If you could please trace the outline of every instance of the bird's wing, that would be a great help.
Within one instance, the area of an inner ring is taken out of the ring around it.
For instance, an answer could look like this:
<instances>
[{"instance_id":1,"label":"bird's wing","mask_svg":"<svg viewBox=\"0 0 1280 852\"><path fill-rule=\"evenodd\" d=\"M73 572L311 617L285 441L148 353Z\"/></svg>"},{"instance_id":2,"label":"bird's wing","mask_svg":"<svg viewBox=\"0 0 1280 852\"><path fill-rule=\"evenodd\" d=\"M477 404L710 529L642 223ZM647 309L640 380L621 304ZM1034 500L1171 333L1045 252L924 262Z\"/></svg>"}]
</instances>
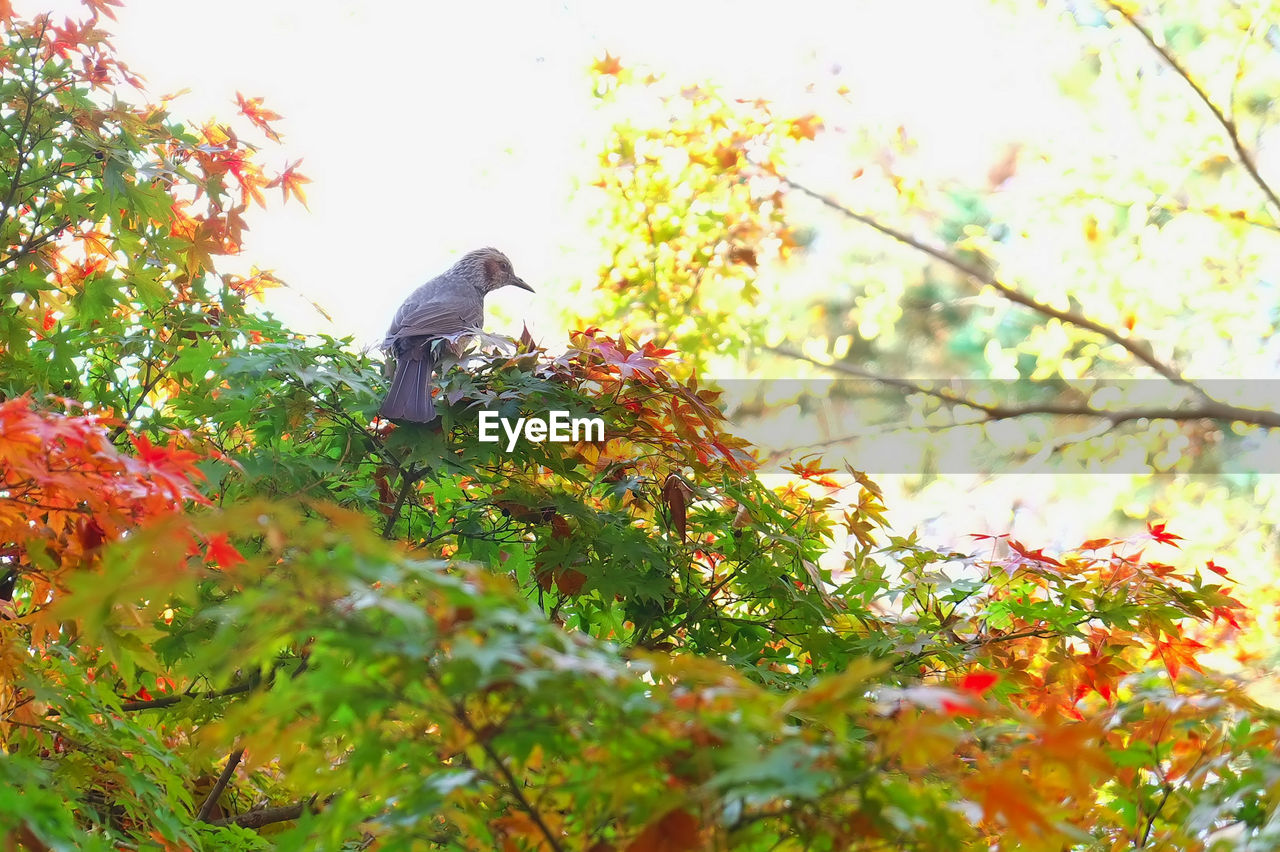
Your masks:
<instances>
[{"instance_id":1,"label":"bird's wing","mask_svg":"<svg viewBox=\"0 0 1280 852\"><path fill-rule=\"evenodd\" d=\"M395 341L409 337L424 336L441 336L455 334L477 326L476 320L454 306L437 302L418 305L405 305L398 311L383 346L389 345Z\"/></svg>"}]
</instances>

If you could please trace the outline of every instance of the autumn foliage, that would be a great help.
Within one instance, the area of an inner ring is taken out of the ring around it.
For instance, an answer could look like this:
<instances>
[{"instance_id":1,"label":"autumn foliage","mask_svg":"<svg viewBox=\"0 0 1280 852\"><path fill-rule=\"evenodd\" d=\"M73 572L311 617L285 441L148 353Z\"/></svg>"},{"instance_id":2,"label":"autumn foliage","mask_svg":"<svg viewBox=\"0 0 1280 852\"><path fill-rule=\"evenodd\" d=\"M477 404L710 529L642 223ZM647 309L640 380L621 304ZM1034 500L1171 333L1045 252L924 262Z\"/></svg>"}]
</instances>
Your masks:
<instances>
[{"instance_id":1,"label":"autumn foliage","mask_svg":"<svg viewBox=\"0 0 1280 852\"><path fill-rule=\"evenodd\" d=\"M1275 841L1276 719L1205 658L1249 622L1227 567L1185 564L1175 522L1053 553L999 535L980 535L945 552L889 532L881 490L866 474L800 459L783 480L769 480L689 365L721 344L684 328L665 342L651 334L685 305L718 289L749 289L758 260L794 249L775 183L742 176L814 137L822 121L690 89L664 134L619 127L598 188L668 210L667 223L631 222L649 244L623 239L597 289L632 294L640 306L606 305L593 326L552 345L487 337L441 378L439 426L391 425L375 418L384 376L350 341L296 335L248 307L272 274L224 275L219 259L240 252L252 208L305 197L297 159L273 172L277 116L256 97L236 95L244 127L179 125L163 103L130 104L139 95L101 26L115 2L97 0L83 21L5 19L0 68L1 111L0 312L0 828L8 849L520 849L648 852L707 849L1206 849ZM477 440L477 409L513 414L559 409L606 419L604 443L523 444L513 453ZM594 68L599 92L650 85L610 55ZM753 333L750 311L718 318L728 336ZM662 145L686 152L676 173L650 155Z\"/></svg>"}]
</instances>

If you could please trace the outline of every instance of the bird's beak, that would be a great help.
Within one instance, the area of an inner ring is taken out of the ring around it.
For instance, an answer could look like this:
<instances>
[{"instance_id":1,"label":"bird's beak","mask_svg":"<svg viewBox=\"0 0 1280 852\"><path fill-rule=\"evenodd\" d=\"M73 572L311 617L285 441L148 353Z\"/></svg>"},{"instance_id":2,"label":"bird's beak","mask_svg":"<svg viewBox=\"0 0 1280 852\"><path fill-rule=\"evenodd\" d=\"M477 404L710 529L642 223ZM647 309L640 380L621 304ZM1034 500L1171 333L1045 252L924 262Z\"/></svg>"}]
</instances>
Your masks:
<instances>
[{"instance_id":1,"label":"bird's beak","mask_svg":"<svg viewBox=\"0 0 1280 852\"><path fill-rule=\"evenodd\" d=\"M519 278L514 277L507 283L530 292L535 292L531 286Z\"/></svg>"}]
</instances>

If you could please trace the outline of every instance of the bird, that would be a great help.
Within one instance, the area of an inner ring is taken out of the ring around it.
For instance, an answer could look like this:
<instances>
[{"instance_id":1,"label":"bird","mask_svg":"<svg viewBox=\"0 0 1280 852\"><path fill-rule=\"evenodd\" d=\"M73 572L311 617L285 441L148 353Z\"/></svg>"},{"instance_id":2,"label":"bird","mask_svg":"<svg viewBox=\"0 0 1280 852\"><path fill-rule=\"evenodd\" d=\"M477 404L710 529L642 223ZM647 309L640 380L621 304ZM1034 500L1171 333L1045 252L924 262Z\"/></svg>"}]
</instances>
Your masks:
<instances>
[{"instance_id":1,"label":"bird","mask_svg":"<svg viewBox=\"0 0 1280 852\"><path fill-rule=\"evenodd\" d=\"M482 327L484 296L508 284L534 293L533 288L515 274L507 256L495 248L485 247L467 253L445 272L414 290L397 310L380 348L395 358L395 372L386 397L379 410L381 416L391 420L427 423L436 417L431 386L432 376L438 357L437 348L442 338Z\"/></svg>"}]
</instances>

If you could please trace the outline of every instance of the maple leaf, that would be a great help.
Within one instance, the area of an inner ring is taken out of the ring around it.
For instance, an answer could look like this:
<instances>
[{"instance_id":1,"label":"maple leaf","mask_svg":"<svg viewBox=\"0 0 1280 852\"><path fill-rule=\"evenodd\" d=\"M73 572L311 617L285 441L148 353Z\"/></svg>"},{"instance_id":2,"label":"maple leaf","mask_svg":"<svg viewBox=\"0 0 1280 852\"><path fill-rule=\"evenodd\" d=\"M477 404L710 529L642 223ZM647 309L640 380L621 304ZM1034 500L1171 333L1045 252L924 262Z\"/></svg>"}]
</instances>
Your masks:
<instances>
[{"instance_id":1,"label":"maple leaf","mask_svg":"<svg viewBox=\"0 0 1280 852\"><path fill-rule=\"evenodd\" d=\"M1105 652L1099 643L1091 643L1090 652L1076 656L1076 661L1081 669L1082 681L1077 689L1077 700L1090 690L1095 691L1107 701L1111 701L1114 695L1114 684L1126 673L1123 667L1117 664L1117 658Z\"/></svg>"},{"instance_id":2,"label":"maple leaf","mask_svg":"<svg viewBox=\"0 0 1280 852\"><path fill-rule=\"evenodd\" d=\"M281 119L281 115L262 106L264 98L258 97L247 98L237 90L236 99L240 111L253 124L262 130L274 141L280 141L279 134L271 127L269 122Z\"/></svg>"},{"instance_id":3,"label":"maple leaf","mask_svg":"<svg viewBox=\"0 0 1280 852\"><path fill-rule=\"evenodd\" d=\"M992 672L976 671L965 674L960 683L960 689L978 696L982 695L998 682L999 676Z\"/></svg>"},{"instance_id":4,"label":"maple leaf","mask_svg":"<svg viewBox=\"0 0 1280 852\"><path fill-rule=\"evenodd\" d=\"M231 568L246 561L240 553L230 542L226 533L220 533L210 537L207 541L206 552L206 558L222 569Z\"/></svg>"},{"instance_id":5,"label":"maple leaf","mask_svg":"<svg viewBox=\"0 0 1280 852\"><path fill-rule=\"evenodd\" d=\"M986 820L1001 822L1018 835L1040 837L1051 828L1050 823L1036 807L1035 786L1028 783L1020 768L1012 765L977 773L964 780L965 789L982 808Z\"/></svg>"},{"instance_id":6,"label":"maple leaf","mask_svg":"<svg viewBox=\"0 0 1280 852\"><path fill-rule=\"evenodd\" d=\"M1231 607L1222 606L1211 608L1214 624L1221 620L1225 621L1237 629L1241 629L1241 625L1237 619Z\"/></svg>"},{"instance_id":7,"label":"maple leaf","mask_svg":"<svg viewBox=\"0 0 1280 852\"><path fill-rule=\"evenodd\" d=\"M1207 561L1206 566L1209 570L1214 572L1225 578L1228 578L1228 573L1226 569L1216 564L1213 559Z\"/></svg>"},{"instance_id":8,"label":"maple leaf","mask_svg":"<svg viewBox=\"0 0 1280 852\"><path fill-rule=\"evenodd\" d=\"M601 59L596 61L592 66L593 73L617 77L623 69L619 59L606 52L605 56Z\"/></svg>"},{"instance_id":9,"label":"maple leaf","mask_svg":"<svg viewBox=\"0 0 1280 852\"><path fill-rule=\"evenodd\" d=\"M276 178L266 185L268 189L280 186L283 197L286 203L291 193L303 204L304 208L309 209L304 191L302 189L303 185L312 182L309 178L296 171L296 167L303 161L299 159L285 168Z\"/></svg>"},{"instance_id":10,"label":"maple leaf","mask_svg":"<svg viewBox=\"0 0 1280 852\"><path fill-rule=\"evenodd\" d=\"M117 20L115 15L110 7L115 7L119 8L123 6L123 0L81 0L82 3L91 10L92 17L96 18L98 14L102 14L112 20ZM0 5L0 12L2 12L2 5Z\"/></svg>"},{"instance_id":11,"label":"maple leaf","mask_svg":"<svg viewBox=\"0 0 1280 852\"><path fill-rule=\"evenodd\" d=\"M1196 659L1196 653L1207 647L1200 642L1180 637L1176 637L1169 640L1157 640L1155 649L1149 659L1153 660L1159 658L1164 664L1172 680L1176 678L1184 665L1198 672L1204 673Z\"/></svg>"},{"instance_id":12,"label":"maple leaf","mask_svg":"<svg viewBox=\"0 0 1280 852\"><path fill-rule=\"evenodd\" d=\"M202 457L198 453L178 449L172 445L153 445L145 435L136 435L131 438L137 454L129 466L136 472L146 476L164 487L173 501L190 500L205 504L209 502L195 488L191 481L192 477L205 478L193 464Z\"/></svg>"},{"instance_id":13,"label":"maple leaf","mask_svg":"<svg viewBox=\"0 0 1280 852\"><path fill-rule=\"evenodd\" d=\"M1183 540L1183 537L1170 533L1166 531L1166 525L1163 523L1156 524L1148 523L1148 532L1150 537L1154 540L1177 547L1181 547L1175 542Z\"/></svg>"},{"instance_id":14,"label":"maple leaf","mask_svg":"<svg viewBox=\"0 0 1280 852\"><path fill-rule=\"evenodd\" d=\"M810 114L788 122L788 135L798 140L803 139L812 140L816 138L817 132L823 128L823 121L814 114Z\"/></svg>"},{"instance_id":15,"label":"maple leaf","mask_svg":"<svg viewBox=\"0 0 1280 852\"><path fill-rule=\"evenodd\" d=\"M701 848L699 825L697 818L684 810L678 809L668 812L655 822L649 824L626 848L627 852L685 852Z\"/></svg>"},{"instance_id":16,"label":"maple leaf","mask_svg":"<svg viewBox=\"0 0 1280 852\"><path fill-rule=\"evenodd\" d=\"M214 265L212 254L223 254L224 245L218 234L219 228L213 220L205 220L195 219L190 236L190 244L186 252L186 273L193 278L203 270L211 269Z\"/></svg>"},{"instance_id":17,"label":"maple leaf","mask_svg":"<svg viewBox=\"0 0 1280 852\"><path fill-rule=\"evenodd\" d=\"M656 379L654 371L659 365L654 359L646 357L641 352L629 352L608 339L591 341L589 349L600 355L606 365L616 368L621 378L626 379L638 374L652 381Z\"/></svg>"},{"instance_id":18,"label":"maple leaf","mask_svg":"<svg viewBox=\"0 0 1280 852\"><path fill-rule=\"evenodd\" d=\"M1010 548L1023 557L1030 560L1059 567L1065 567L1061 562L1045 554L1042 549L1033 550L1029 550L1016 540L1010 539L1008 543Z\"/></svg>"},{"instance_id":19,"label":"maple leaf","mask_svg":"<svg viewBox=\"0 0 1280 852\"><path fill-rule=\"evenodd\" d=\"M821 461L815 457L807 457L791 464L783 466L783 470L793 473L803 479L828 488L840 488L840 483L826 475L835 472L835 468L825 468L821 466Z\"/></svg>"}]
</instances>

